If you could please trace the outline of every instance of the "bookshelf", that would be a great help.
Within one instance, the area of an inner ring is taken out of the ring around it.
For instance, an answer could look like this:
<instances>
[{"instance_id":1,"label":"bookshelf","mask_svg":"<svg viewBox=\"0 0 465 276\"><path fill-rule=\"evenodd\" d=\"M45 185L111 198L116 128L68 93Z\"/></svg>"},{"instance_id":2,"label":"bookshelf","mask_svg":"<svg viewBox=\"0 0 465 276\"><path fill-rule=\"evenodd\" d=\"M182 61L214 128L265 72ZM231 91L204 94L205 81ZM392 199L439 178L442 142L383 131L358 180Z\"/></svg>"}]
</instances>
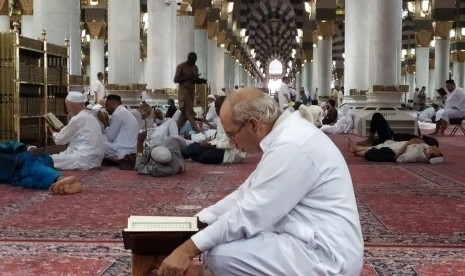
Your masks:
<instances>
[{"instance_id":1,"label":"bookshelf","mask_svg":"<svg viewBox=\"0 0 465 276\"><path fill-rule=\"evenodd\" d=\"M68 91L69 76L68 71L68 46L59 46L46 42L45 32L43 32L40 39L33 39L21 36L18 31L14 30L6 33L0 33L0 135L0 141L19 141L41 147L53 145L53 140L48 137L45 122L43 115L48 112L53 112L61 120L65 122L67 117L64 100Z\"/></svg>"}]
</instances>

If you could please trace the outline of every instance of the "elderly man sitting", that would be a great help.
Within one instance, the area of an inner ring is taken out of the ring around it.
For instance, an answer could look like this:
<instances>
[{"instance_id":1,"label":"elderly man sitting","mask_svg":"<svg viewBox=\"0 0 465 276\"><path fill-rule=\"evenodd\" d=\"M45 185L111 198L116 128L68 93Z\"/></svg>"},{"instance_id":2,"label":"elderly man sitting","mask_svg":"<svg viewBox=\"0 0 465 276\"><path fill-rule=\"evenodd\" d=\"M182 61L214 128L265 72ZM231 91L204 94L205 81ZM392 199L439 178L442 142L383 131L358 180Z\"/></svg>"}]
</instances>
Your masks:
<instances>
[{"instance_id":1,"label":"elderly man sitting","mask_svg":"<svg viewBox=\"0 0 465 276\"><path fill-rule=\"evenodd\" d=\"M58 132L50 126L48 128L52 134L54 142L58 145L62 145L69 144L65 151L58 154L51 155L55 168L67 170L78 169L90 169L100 167L104 156L103 139L100 126L95 116L85 109L84 103L85 99L83 93L72 91L68 93L65 100L65 104L70 117L69 123Z\"/></svg>"}]
</instances>

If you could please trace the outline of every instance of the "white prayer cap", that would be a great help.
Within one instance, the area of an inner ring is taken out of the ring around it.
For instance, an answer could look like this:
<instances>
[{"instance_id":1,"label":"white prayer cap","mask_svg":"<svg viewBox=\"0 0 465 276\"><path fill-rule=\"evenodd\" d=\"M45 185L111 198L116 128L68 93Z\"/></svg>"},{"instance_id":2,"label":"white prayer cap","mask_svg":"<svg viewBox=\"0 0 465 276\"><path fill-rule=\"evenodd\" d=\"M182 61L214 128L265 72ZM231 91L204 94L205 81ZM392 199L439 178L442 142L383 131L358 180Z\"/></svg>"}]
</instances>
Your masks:
<instances>
[{"instance_id":1,"label":"white prayer cap","mask_svg":"<svg viewBox=\"0 0 465 276\"><path fill-rule=\"evenodd\" d=\"M172 157L171 153L167 148L160 146L156 147L151 150L151 157L155 162L160 163L168 163L171 161Z\"/></svg>"},{"instance_id":2,"label":"white prayer cap","mask_svg":"<svg viewBox=\"0 0 465 276\"><path fill-rule=\"evenodd\" d=\"M75 91L70 91L67 96L66 99L67 100L70 102L77 103L83 103L85 102L85 98L83 94L79 92Z\"/></svg>"},{"instance_id":3,"label":"white prayer cap","mask_svg":"<svg viewBox=\"0 0 465 276\"><path fill-rule=\"evenodd\" d=\"M216 100L215 96L211 94L210 93L207 97L207 99L209 99Z\"/></svg>"}]
</instances>

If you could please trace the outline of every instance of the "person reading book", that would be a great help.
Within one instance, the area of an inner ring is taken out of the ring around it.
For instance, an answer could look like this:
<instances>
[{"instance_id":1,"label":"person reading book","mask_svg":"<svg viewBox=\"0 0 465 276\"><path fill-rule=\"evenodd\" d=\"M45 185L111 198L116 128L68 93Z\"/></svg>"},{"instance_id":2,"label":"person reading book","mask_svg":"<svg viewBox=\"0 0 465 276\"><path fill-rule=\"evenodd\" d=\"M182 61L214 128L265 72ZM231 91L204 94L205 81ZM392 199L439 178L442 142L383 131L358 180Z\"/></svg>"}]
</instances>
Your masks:
<instances>
[{"instance_id":1,"label":"person reading book","mask_svg":"<svg viewBox=\"0 0 465 276\"><path fill-rule=\"evenodd\" d=\"M29 147L23 143L13 142L4 142L0 144L0 169L0 183L5 183L25 188L38 189L48 189L55 194L74 194L82 191L82 184L73 176L64 177L61 173L54 169L52 160L50 155L42 153L38 154L32 154L34 147Z\"/></svg>"},{"instance_id":2,"label":"person reading book","mask_svg":"<svg viewBox=\"0 0 465 276\"><path fill-rule=\"evenodd\" d=\"M445 102L444 108L436 112L436 126L435 131L430 134L432 135L443 135L449 124L449 120L452 119L465 118L465 93L463 89L456 86L454 80L450 79L446 81L446 88L449 93Z\"/></svg>"},{"instance_id":3,"label":"person reading book","mask_svg":"<svg viewBox=\"0 0 465 276\"><path fill-rule=\"evenodd\" d=\"M48 126L52 127L55 131L57 131L61 130L64 126L64 124L52 113L50 112L46 114L45 113L44 117Z\"/></svg>"},{"instance_id":4,"label":"person reading book","mask_svg":"<svg viewBox=\"0 0 465 276\"><path fill-rule=\"evenodd\" d=\"M220 120L228 136L238 147L249 153L261 153L261 159L255 169L239 188L215 204L204 209L197 214L200 221L209 224L173 251L161 264L156 275L184 275L193 258L204 252L204 265L215 275L360 275L363 263L363 241L351 177L346 163L342 155L331 139L303 117L300 112L281 111L275 100L256 88L241 88L227 97L220 111Z\"/></svg>"},{"instance_id":5,"label":"person reading book","mask_svg":"<svg viewBox=\"0 0 465 276\"><path fill-rule=\"evenodd\" d=\"M57 145L65 145L69 143L68 147L63 152L51 155L55 168L66 170L79 169L90 169L100 167L104 155L103 138L100 126L96 117L86 110L84 104L85 98L82 93L74 91L70 91L65 99L65 103L68 113L71 118L66 126L63 127L60 131L56 131L53 127L49 126L49 130L52 134L52 138Z\"/></svg>"}]
</instances>

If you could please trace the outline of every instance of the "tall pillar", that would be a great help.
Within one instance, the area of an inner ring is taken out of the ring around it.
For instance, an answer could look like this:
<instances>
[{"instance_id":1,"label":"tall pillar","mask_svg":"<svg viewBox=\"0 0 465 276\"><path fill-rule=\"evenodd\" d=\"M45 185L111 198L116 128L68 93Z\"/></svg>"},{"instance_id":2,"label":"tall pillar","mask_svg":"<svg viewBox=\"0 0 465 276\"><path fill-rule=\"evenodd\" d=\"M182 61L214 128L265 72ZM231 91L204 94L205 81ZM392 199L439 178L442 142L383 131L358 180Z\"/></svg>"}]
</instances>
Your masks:
<instances>
[{"instance_id":1,"label":"tall pillar","mask_svg":"<svg viewBox=\"0 0 465 276\"><path fill-rule=\"evenodd\" d=\"M216 81L217 79L216 88L216 95L223 88L225 87L225 56L226 54L224 48L220 47L216 47L216 62L217 76Z\"/></svg>"},{"instance_id":2,"label":"tall pillar","mask_svg":"<svg viewBox=\"0 0 465 276\"><path fill-rule=\"evenodd\" d=\"M429 48L427 47L417 47L416 50L416 85L421 89L422 86L425 86L427 92L429 85Z\"/></svg>"},{"instance_id":3,"label":"tall pillar","mask_svg":"<svg viewBox=\"0 0 465 276\"><path fill-rule=\"evenodd\" d=\"M238 85L239 87L240 85L240 81L241 67L238 62L235 61L234 64L234 86Z\"/></svg>"},{"instance_id":4,"label":"tall pillar","mask_svg":"<svg viewBox=\"0 0 465 276\"><path fill-rule=\"evenodd\" d=\"M216 95L217 93L216 88L217 90L217 76L218 74L217 69L219 66L216 62L217 48L216 41L212 39L208 39L207 44L207 53L208 51L207 57L208 55L207 62L207 78L211 88L211 92Z\"/></svg>"},{"instance_id":5,"label":"tall pillar","mask_svg":"<svg viewBox=\"0 0 465 276\"><path fill-rule=\"evenodd\" d=\"M50 0L48 1L33 1L33 16L22 16L22 35L27 37L34 38L38 37L43 30L45 30L47 35L47 42L58 45L64 45L65 38L69 38L70 56L70 75L81 75L81 48L80 25L80 1L75 1Z\"/></svg>"},{"instance_id":6,"label":"tall pillar","mask_svg":"<svg viewBox=\"0 0 465 276\"><path fill-rule=\"evenodd\" d=\"M422 88L420 87L425 86L427 92L429 89L429 51L430 51L429 47L432 36L432 31L417 31L416 34L416 41L417 47L415 52L416 56L416 79L417 87Z\"/></svg>"},{"instance_id":7,"label":"tall pillar","mask_svg":"<svg viewBox=\"0 0 465 276\"><path fill-rule=\"evenodd\" d=\"M369 40L367 39L367 35L372 33L369 30L371 23L367 16L371 13L370 8L370 4L373 0L350 0L345 2L345 43L344 47L345 55L345 64L344 87L348 96L350 89L367 90L369 86Z\"/></svg>"},{"instance_id":8,"label":"tall pillar","mask_svg":"<svg viewBox=\"0 0 465 276\"><path fill-rule=\"evenodd\" d=\"M313 48L313 52L314 58L312 63L313 63L312 78L312 86L313 88L312 93L314 93L315 100L316 99L318 99L321 94L320 89L318 86L319 72L319 64L318 66L319 60L319 56L318 51L319 53L319 48L317 44L316 47Z\"/></svg>"},{"instance_id":9,"label":"tall pillar","mask_svg":"<svg viewBox=\"0 0 465 276\"><path fill-rule=\"evenodd\" d=\"M435 42L435 89L437 89L444 86L447 79L449 79L449 73L450 51L450 31L452 26L452 22L440 21L434 23L434 35L436 39Z\"/></svg>"},{"instance_id":10,"label":"tall pillar","mask_svg":"<svg viewBox=\"0 0 465 276\"><path fill-rule=\"evenodd\" d=\"M96 21L86 22L91 37L90 44L90 68L89 73L91 87L97 80L97 76L98 72L105 73L105 36L106 23L102 20L103 21Z\"/></svg>"},{"instance_id":11,"label":"tall pillar","mask_svg":"<svg viewBox=\"0 0 465 276\"><path fill-rule=\"evenodd\" d=\"M413 100L413 95L416 87L415 80L415 73L410 71L408 71L406 77L406 82L408 86L409 84L409 91L407 96L406 96L408 100Z\"/></svg>"},{"instance_id":12,"label":"tall pillar","mask_svg":"<svg viewBox=\"0 0 465 276\"><path fill-rule=\"evenodd\" d=\"M208 55L207 40L208 42L207 31L204 29L195 29L194 33L195 37L194 39L195 41L195 51L197 55L197 60L196 64L198 68L199 73L202 78L207 78L207 65Z\"/></svg>"},{"instance_id":13,"label":"tall pillar","mask_svg":"<svg viewBox=\"0 0 465 276\"><path fill-rule=\"evenodd\" d=\"M149 89L160 89L174 87L175 85L173 81L176 67L176 63L171 61L176 59L176 45L171 43L172 37L176 29L176 25L172 25L172 21L176 16L175 11L171 4L167 4L163 1L148 1L147 4L148 22L149 26L147 30L147 69L146 73L147 87ZM187 61L187 55L183 58Z\"/></svg>"},{"instance_id":14,"label":"tall pillar","mask_svg":"<svg viewBox=\"0 0 465 276\"><path fill-rule=\"evenodd\" d=\"M401 57L401 52L400 52L402 36L402 0L396 0L386 1L384 0L370 0L369 23L365 25L370 25L371 30L370 34L369 43L369 91L372 91L373 85L396 85L398 82L398 76L400 76L400 66L399 62ZM351 70L356 68L356 67L345 70Z\"/></svg>"},{"instance_id":15,"label":"tall pillar","mask_svg":"<svg viewBox=\"0 0 465 276\"><path fill-rule=\"evenodd\" d=\"M318 78L319 98L325 99L329 97L331 92L332 70L332 42L333 30L334 22L330 21L318 22L318 35L322 37L322 39L318 41L318 68L319 74Z\"/></svg>"},{"instance_id":16,"label":"tall pillar","mask_svg":"<svg viewBox=\"0 0 465 276\"><path fill-rule=\"evenodd\" d=\"M129 1L123 0L108 0L108 63L109 67L108 78L108 83L126 85L139 82L140 62L140 0ZM149 15L149 26L156 26L156 22L150 21L155 19ZM152 2L157 3L160 1L148 1L148 7ZM155 20L158 24L158 19Z\"/></svg>"},{"instance_id":17,"label":"tall pillar","mask_svg":"<svg viewBox=\"0 0 465 276\"><path fill-rule=\"evenodd\" d=\"M434 60L430 60L429 67L429 79L427 93L427 99L434 100L436 96L435 89L436 86L435 81L435 73Z\"/></svg>"},{"instance_id":18,"label":"tall pillar","mask_svg":"<svg viewBox=\"0 0 465 276\"><path fill-rule=\"evenodd\" d=\"M306 68L306 75L307 81L305 85L305 88L307 88L308 94L307 96L311 97L313 99L318 99L314 97L315 87L312 79L314 64L313 62L307 62L305 66Z\"/></svg>"},{"instance_id":19,"label":"tall pillar","mask_svg":"<svg viewBox=\"0 0 465 276\"><path fill-rule=\"evenodd\" d=\"M455 50L452 56L453 62L453 78L458 87L462 87L463 88L465 84L465 52L462 50Z\"/></svg>"},{"instance_id":20,"label":"tall pillar","mask_svg":"<svg viewBox=\"0 0 465 276\"><path fill-rule=\"evenodd\" d=\"M8 32L10 29L10 19L8 15L0 15L0 32ZM7 13L8 11L8 9L7 9L3 12ZM0 12L2 8L3 7L0 7Z\"/></svg>"},{"instance_id":21,"label":"tall pillar","mask_svg":"<svg viewBox=\"0 0 465 276\"><path fill-rule=\"evenodd\" d=\"M176 26L177 43L176 56L176 65L187 60L187 55L191 52L195 51L194 19L191 12L182 12L178 11L176 18L177 23Z\"/></svg>"}]
</instances>

